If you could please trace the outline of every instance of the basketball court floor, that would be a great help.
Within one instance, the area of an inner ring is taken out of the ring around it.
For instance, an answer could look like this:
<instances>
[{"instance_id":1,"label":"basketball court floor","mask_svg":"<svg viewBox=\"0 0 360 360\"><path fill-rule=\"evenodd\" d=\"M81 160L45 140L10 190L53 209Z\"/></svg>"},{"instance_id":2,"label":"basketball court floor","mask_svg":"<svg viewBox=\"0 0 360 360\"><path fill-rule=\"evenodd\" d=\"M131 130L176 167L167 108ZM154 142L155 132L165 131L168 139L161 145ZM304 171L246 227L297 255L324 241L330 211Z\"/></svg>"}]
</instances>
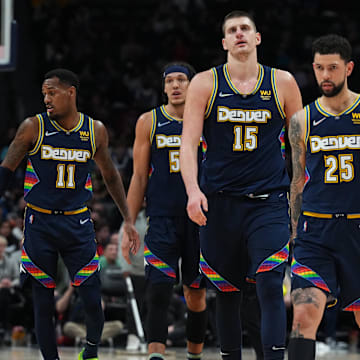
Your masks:
<instances>
[{"instance_id":1,"label":"basketball court floor","mask_svg":"<svg viewBox=\"0 0 360 360\"><path fill-rule=\"evenodd\" d=\"M29 347L2 347L0 350L0 360L41 360L42 358L39 351L35 348ZM130 354L121 349L111 348L100 348L99 357L100 360L146 360L146 355ZM316 359L330 360L360 360L360 353L332 352L325 355L317 355ZM64 347L59 349L60 360L77 360L77 356L81 348L71 347ZM186 354L185 349L176 349L170 348L166 357L169 360L186 360ZM203 356L203 360L220 360L219 349L217 348L206 348ZM243 349L243 360L256 360L255 354L252 349Z\"/></svg>"}]
</instances>

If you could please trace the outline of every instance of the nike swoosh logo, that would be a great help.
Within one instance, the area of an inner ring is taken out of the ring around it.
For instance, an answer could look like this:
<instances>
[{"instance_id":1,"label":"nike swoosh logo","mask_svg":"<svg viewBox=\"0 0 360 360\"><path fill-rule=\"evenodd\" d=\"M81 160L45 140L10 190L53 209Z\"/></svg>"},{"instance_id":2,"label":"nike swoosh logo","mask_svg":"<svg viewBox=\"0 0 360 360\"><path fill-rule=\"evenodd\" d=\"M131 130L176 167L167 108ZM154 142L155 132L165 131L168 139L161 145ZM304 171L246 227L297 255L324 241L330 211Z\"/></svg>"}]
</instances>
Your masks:
<instances>
[{"instance_id":1,"label":"nike swoosh logo","mask_svg":"<svg viewBox=\"0 0 360 360\"><path fill-rule=\"evenodd\" d=\"M287 348L283 347L280 347L272 346L272 350L275 351L280 350L284 350Z\"/></svg>"},{"instance_id":2,"label":"nike swoosh logo","mask_svg":"<svg viewBox=\"0 0 360 360\"><path fill-rule=\"evenodd\" d=\"M80 221L81 226L82 225L89 221L91 219L88 218L83 220L81 218Z\"/></svg>"},{"instance_id":3,"label":"nike swoosh logo","mask_svg":"<svg viewBox=\"0 0 360 360\"><path fill-rule=\"evenodd\" d=\"M21 262L20 264L20 273L25 273L26 274L27 273L25 269L22 264Z\"/></svg>"},{"instance_id":4,"label":"nike swoosh logo","mask_svg":"<svg viewBox=\"0 0 360 360\"><path fill-rule=\"evenodd\" d=\"M220 351L220 355L223 356L229 356L230 354L231 353L227 353Z\"/></svg>"},{"instance_id":5,"label":"nike swoosh logo","mask_svg":"<svg viewBox=\"0 0 360 360\"><path fill-rule=\"evenodd\" d=\"M158 123L158 127L161 127L166 125L170 123L170 121L169 121L162 123Z\"/></svg>"},{"instance_id":6,"label":"nike swoosh logo","mask_svg":"<svg viewBox=\"0 0 360 360\"><path fill-rule=\"evenodd\" d=\"M58 131L54 132L50 132L46 131L45 134L45 136L50 136L60 133Z\"/></svg>"},{"instance_id":7,"label":"nike swoosh logo","mask_svg":"<svg viewBox=\"0 0 360 360\"><path fill-rule=\"evenodd\" d=\"M235 94L229 93L224 93L220 92L219 95L221 97L225 97L232 96Z\"/></svg>"},{"instance_id":8,"label":"nike swoosh logo","mask_svg":"<svg viewBox=\"0 0 360 360\"><path fill-rule=\"evenodd\" d=\"M326 117L323 117L323 118L317 121L315 119L313 122L313 126L316 126L323 122L325 119L326 121Z\"/></svg>"}]
</instances>

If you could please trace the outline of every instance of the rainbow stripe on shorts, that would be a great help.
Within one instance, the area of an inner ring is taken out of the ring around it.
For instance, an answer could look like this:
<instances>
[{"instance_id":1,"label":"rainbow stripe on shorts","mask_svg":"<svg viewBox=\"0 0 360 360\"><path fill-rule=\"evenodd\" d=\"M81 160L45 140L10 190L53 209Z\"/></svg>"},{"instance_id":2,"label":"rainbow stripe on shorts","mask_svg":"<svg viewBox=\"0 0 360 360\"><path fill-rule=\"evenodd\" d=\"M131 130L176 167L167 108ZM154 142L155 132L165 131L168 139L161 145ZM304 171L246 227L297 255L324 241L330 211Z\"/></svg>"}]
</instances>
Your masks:
<instances>
[{"instance_id":1,"label":"rainbow stripe on shorts","mask_svg":"<svg viewBox=\"0 0 360 360\"><path fill-rule=\"evenodd\" d=\"M273 269L286 261L288 261L287 260L289 256L289 241L284 248L267 258L259 267L256 273L257 273L274 270Z\"/></svg>"},{"instance_id":2,"label":"rainbow stripe on shorts","mask_svg":"<svg viewBox=\"0 0 360 360\"><path fill-rule=\"evenodd\" d=\"M49 288L55 288L56 286L54 279L53 279L47 274L37 267L29 257L23 246L21 256L21 262L22 268L23 268L36 280L41 283L44 287Z\"/></svg>"},{"instance_id":3,"label":"rainbow stripe on shorts","mask_svg":"<svg viewBox=\"0 0 360 360\"><path fill-rule=\"evenodd\" d=\"M96 253L93 259L78 272L74 277L74 281L72 281L72 285L75 286L79 286L91 276L98 269L99 265L99 256L97 252Z\"/></svg>"},{"instance_id":4,"label":"rainbow stripe on shorts","mask_svg":"<svg viewBox=\"0 0 360 360\"><path fill-rule=\"evenodd\" d=\"M145 261L150 265L151 265L167 275L168 276L172 278L176 278L176 274L174 270L167 264L164 262L159 258L153 254L147 246L145 243L144 248L144 253Z\"/></svg>"},{"instance_id":5,"label":"rainbow stripe on shorts","mask_svg":"<svg viewBox=\"0 0 360 360\"><path fill-rule=\"evenodd\" d=\"M357 300L350 304L350 305L343 309L345 311L360 311L360 299L357 299Z\"/></svg>"},{"instance_id":6,"label":"rainbow stripe on shorts","mask_svg":"<svg viewBox=\"0 0 360 360\"><path fill-rule=\"evenodd\" d=\"M209 266L205 260L202 254L200 254L200 266L201 270L207 278L211 281L213 285L223 292L231 292L238 291L240 290L228 282Z\"/></svg>"},{"instance_id":7,"label":"rainbow stripe on shorts","mask_svg":"<svg viewBox=\"0 0 360 360\"><path fill-rule=\"evenodd\" d=\"M319 288L330 293L331 292L324 280L315 272L311 269L299 263L293 258L291 266L291 270L293 274L297 275L309 281Z\"/></svg>"}]
</instances>

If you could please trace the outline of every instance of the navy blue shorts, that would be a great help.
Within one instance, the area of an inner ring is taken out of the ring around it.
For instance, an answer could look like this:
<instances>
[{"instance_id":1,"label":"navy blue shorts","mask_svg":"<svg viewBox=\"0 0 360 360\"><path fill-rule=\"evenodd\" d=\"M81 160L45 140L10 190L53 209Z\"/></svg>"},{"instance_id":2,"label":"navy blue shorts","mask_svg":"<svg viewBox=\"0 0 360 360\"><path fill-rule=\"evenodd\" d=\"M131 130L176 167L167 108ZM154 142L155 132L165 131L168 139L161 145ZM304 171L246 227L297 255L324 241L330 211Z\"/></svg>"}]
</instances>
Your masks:
<instances>
[{"instance_id":1,"label":"navy blue shorts","mask_svg":"<svg viewBox=\"0 0 360 360\"><path fill-rule=\"evenodd\" d=\"M289 253L289 226L288 203L286 192L273 192L267 199L251 198L246 196L238 197L222 193L215 194L208 196L208 202L207 225L200 228L200 236L201 256L200 263L202 271L217 289L221 291L237 291L242 288L246 277L254 278L258 273L271 270L284 271L284 265L287 261Z\"/></svg>"},{"instance_id":2,"label":"navy blue shorts","mask_svg":"<svg viewBox=\"0 0 360 360\"><path fill-rule=\"evenodd\" d=\"M152 283L157 283L168 282L172 283L179 282L190 287L195 288L203 287L202 281L202 277L199 270L199 258L200 254L199 237L199 227L186 216L168 217L154 217L148 217L148 229L145 238L144 252L146 264L145 270L146 276Z\"/></svg>"},{"instance_id":3,"label":"navy blue shorts","mask_svg":"<svg viewBox=\"0 0 360 360\"><path fill-rule=\"evenodd\" d=\"M22 284L30 275L36 280L46 287L53 288L56 286L55 282L56 276L58 255L61 255L67 268L72 282L74 286L79 286L90 277L98 277L98 256L96 250L96 245L93 224L91 220L89 211L74 215L55 215L45 214L27 207L25 215L24 232L24 241L21 259L21 278Z\"/></svg>"},{"instance_id":4,"label":"navy blue shorts","mask_svg":"<svg viewBox=\"0 0 360 360\"><path fill-rule=\"evenodd\" d=\"M340 292L340 305L344 310L353 311L360 310L360 219L349 219L345 216L334 217L330 219L301 215L298 222L297 237L295 241L292 269L293 278L292 283L292 290L297 288L316 287L320 288L327 294L329 302L337 298L337 296Z\"/></svg>"}]
</instances>

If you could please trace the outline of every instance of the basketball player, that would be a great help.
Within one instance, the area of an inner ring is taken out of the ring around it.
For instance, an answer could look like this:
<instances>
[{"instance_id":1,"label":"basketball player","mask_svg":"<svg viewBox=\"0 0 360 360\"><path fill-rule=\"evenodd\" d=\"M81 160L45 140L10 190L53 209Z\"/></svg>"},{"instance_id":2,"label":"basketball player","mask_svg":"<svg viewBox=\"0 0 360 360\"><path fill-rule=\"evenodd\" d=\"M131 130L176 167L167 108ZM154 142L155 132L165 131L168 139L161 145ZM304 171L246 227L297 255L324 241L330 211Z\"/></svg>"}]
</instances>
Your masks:
<instances>
[{"instance_id":1,"label":"basketball player","mask_svg":"<svg viewBox=\"0 0 360 360\"><path fill-rule=\"evenodd\" d=\"M188 196L187 210L190 218L200 226L201 269L217 289L217 323L219 331L222 359L241 360L241 329L239 312L240 294L246 273L255 280L261 311L261 332L265 359L283 359L284 355L286 331L286 315L282 287L285 266L289 251L289 225L287 195L289 181L285 166L283 147L284 127L291 116L302 107L301 95L295 80L290 73L261 65L257 59L257 47L261 42L261 37L250 14L240 11L234 11L225 16L223 23L223 47L227 52L227 63L196 75L190 84L184 114L184 123L181 150L181 170ZM201 168L201 185L198 184L198 164L196 160L198 138L203 133L208 146L206 156ZM249 255L248 266L243 258L245 253Z\"/></svg>"},{"instance_id":2,"label":"basketball player","mask_svg":"<svg viewBox=\"0 0 360 360\"><path fill-rule=\"evenodd\" d=\"M23 281L27 278L31 280L35 318L35 328L38 344L45 360L59 359L56 344L53 320L54 312L54 293L58 253L62 256L70 275L73 286L77 286L84 303L86 314L87 340L84 348L79 355L79 359L97 359L97 350L101 335L104 320L101 305L98 260L93 224L90 218L90 213L85 204L91 198L92 190L90 173L93 161L98 165L106 185L124 219L124 229L135 252L140 242L128 210L122 180L111 160L108 150L108 136L104 125L77 110L76 100L79 87L79 80L73 72L63 69L49 71L45 76L42 88L46 112L28 118L21 124L4 160L0 167L0 195L4 192L13 172L27 154L28 159L25 178L24 195L27 206L25 215L24 240L22 252L21 276Z\"/></svg>"},{"instance_id":3,"label":"basketball player","mask_svg":"<svg viewBox=\"0 0 360 360\"><path fill-rule=\"evenodd\" d=\"M301 360L315 359L315 345L316 333L327 304L336 302L338 292L340 288L341 307L346 311L353 311L358 326L360 323L360 280L356 274L360 274L360 250L359 246L360 226L360 203L359 198L360 170L360 95L348 89L348 79L355 65L351 59L351 46L346 38L336 35L325 35L315 40L312 49L314 74L322 96L293 116L291 120L289 137L292 148L293 176L291 187L291 206L293 238L295 238L294 257L292 261L293 285L292 298L294 314L289 346L289 360Z\"/></svg>"},{"instance_id":4,"label":"basketball player","mask_svg":"<svg viewBox=\"0 0 360 360\"><path fill-rule=\"evenodd\" d=\"M168 99L167 103L141 115L136 126L136 135L133 149L134 169L127 197L131 216L136 219L146 195L146 214L148 218L148 228L145 238L144 254L146 262L147 294L147 309L146 330L148 345L149 359L156 360L163 359L167 334L167 311L175 282L180 272L187 308L187 324L186 329L188 354L187 359L200 359L202 351L207 321L205 291L201 284L199 269L199 249L198 226L189 219L186 213L186 194L180 172L179 153L181 140L182 122L185 100L189 83L196 71L187 63L171 63L165 66L163 74L163 90ZM121 243L123 256L129 262L130 243L126 233ZM197 148L199 148L201 134L198 135ZM181 269L179 269L179 259L181 259Z\"/></svg>"}]
</instances>

